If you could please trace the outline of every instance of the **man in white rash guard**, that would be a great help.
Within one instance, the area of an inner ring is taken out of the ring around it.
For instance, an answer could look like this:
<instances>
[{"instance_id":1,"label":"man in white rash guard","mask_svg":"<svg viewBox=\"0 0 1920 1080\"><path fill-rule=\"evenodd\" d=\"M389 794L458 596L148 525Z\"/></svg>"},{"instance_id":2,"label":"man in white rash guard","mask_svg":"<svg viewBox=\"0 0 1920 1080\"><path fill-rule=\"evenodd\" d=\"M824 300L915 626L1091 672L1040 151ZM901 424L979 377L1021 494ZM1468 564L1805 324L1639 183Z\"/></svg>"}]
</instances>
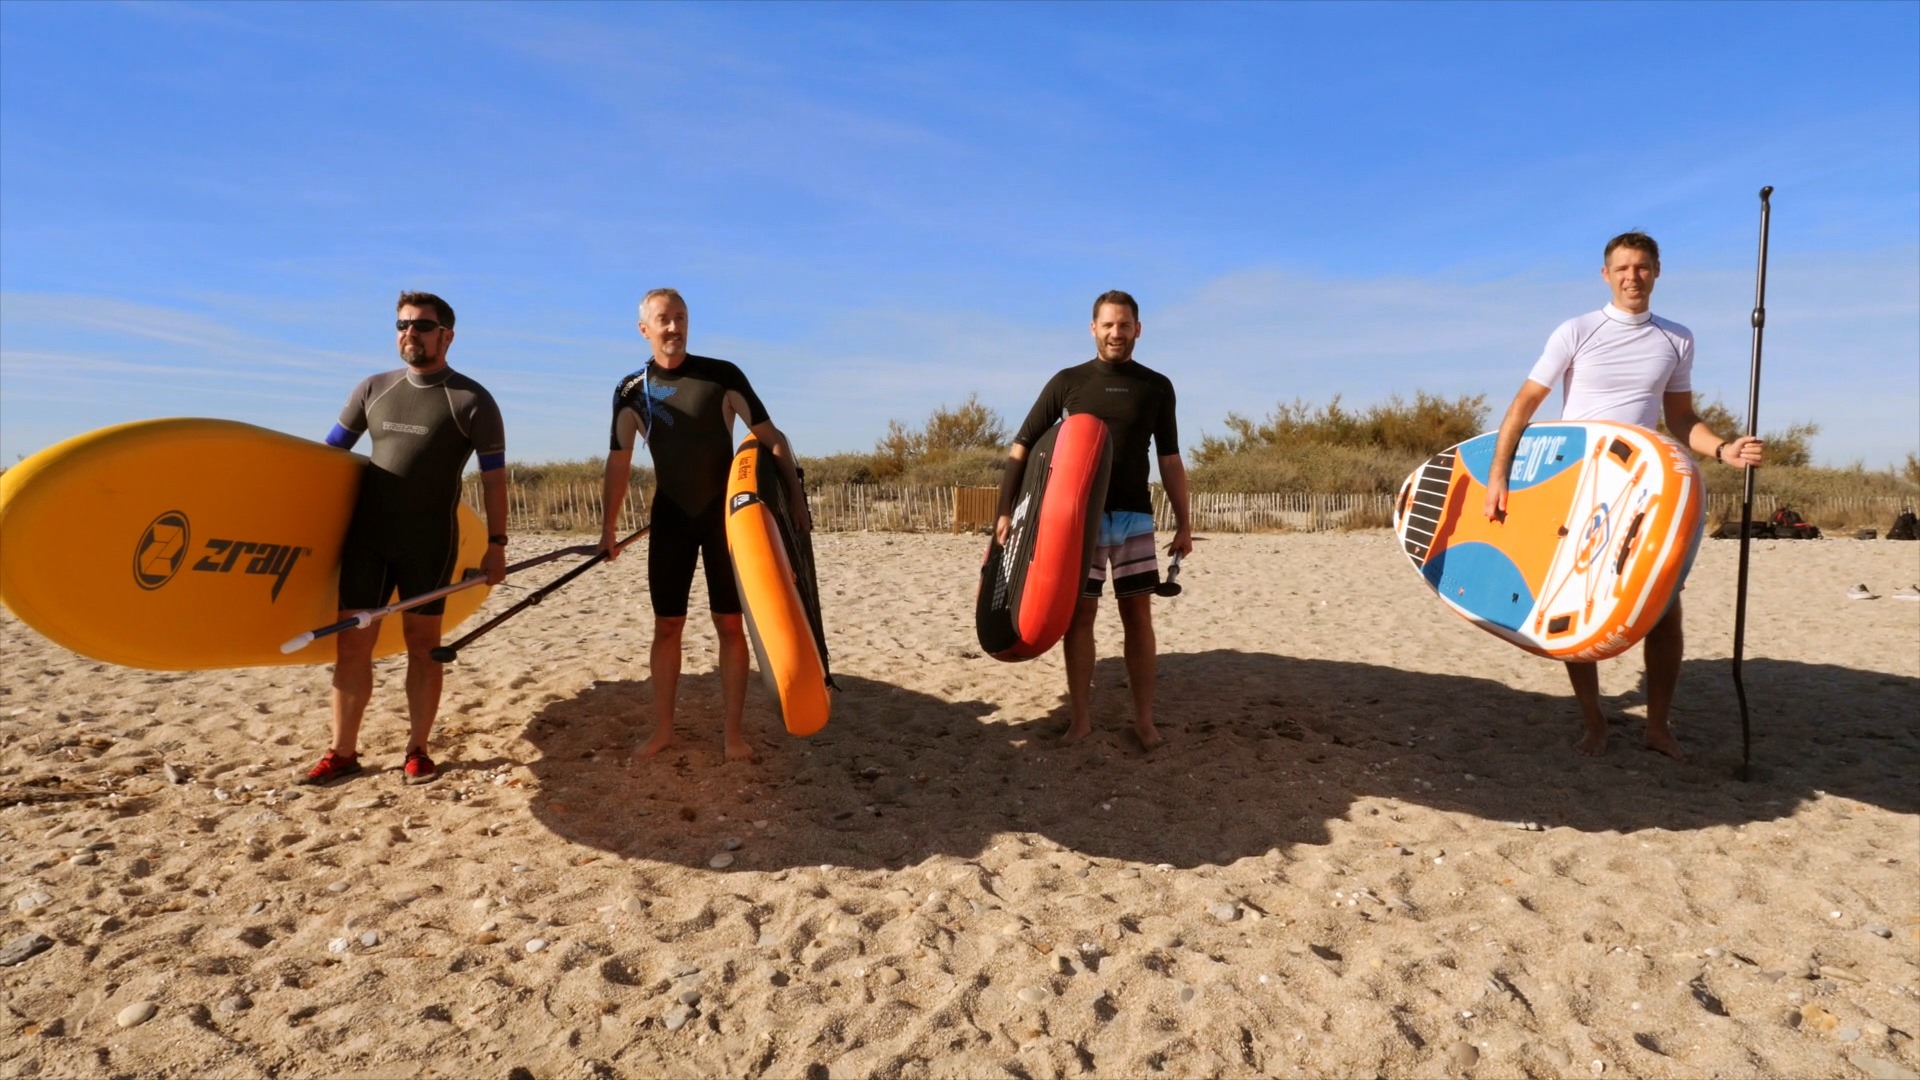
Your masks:
<instances>
[{"instance_id":1,"label":"man in white rash guard","mask_svg":"<svg viewBox=\"0 0 1920 1080\"><path fill-rule=\"evenodd\" d=\"M1669 431L1693 452L1733 467L1752 468L1762 464L1763 442L1754 436L1721 437L1696 415L1692 395L1693 336L1687 328L1650 313L1650 298L1660 271L1658 244L1638 230L1614 237L1604 248L1602 275L1612 291L1611 304L1559 325L1514 398L1501 424L1483 512L1490 520L1505 515L1509 475L1522 431L1557 383L1564 392L1564 421L1613 421L1653 429L1664 414ZM1647 675L1646 746L1677 759L1687 759L1667 722L1684 652L1681 604L1678 595L1644 640ZM1597 666L1594 662L1566 662L1568 674L1582 714L1583 734L1576 747L1583 756L1604 754L1609 730L1600 708Z\"/></svg>"}]
</instances>

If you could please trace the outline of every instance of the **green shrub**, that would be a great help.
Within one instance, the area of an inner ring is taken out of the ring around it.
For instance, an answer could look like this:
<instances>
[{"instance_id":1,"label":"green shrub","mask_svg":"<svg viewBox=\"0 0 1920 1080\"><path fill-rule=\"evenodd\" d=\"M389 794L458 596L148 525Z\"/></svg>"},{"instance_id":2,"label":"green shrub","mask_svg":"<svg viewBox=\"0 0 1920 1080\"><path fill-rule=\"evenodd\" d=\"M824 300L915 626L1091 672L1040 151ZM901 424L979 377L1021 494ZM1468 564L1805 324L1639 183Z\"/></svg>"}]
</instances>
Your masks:
<instances>
[{"instance_id":1,"label":"green shrub","mask_svg":"<svg viewBox=\"0 0 1920 1080\"><path fill-rule=\"evenodd\" d=\"M1306 446L1380 449L1419 459L1480 433L1488 426L1484 394L1450 400L1418 390L1411 406L1396 394L1358 413L1342 408L1338 395L1327 405L1316 409L1301 401L1277 406L1260 424L1233 412L1225 420L1230 435L1218 438L1206 435L1192 457L1197 467L1211 465L1232 456L1260 450L1290 450Z\"/></svg>"}]
</instances>

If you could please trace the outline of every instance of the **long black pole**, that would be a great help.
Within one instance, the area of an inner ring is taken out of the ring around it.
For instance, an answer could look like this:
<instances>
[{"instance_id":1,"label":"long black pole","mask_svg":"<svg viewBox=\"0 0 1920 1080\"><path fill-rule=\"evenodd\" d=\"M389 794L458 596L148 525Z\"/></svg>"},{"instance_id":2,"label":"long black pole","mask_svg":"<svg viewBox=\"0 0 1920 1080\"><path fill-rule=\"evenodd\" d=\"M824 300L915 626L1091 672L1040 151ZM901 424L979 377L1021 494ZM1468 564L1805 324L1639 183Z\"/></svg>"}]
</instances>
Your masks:
<instances>
[{"instance_id":1,"label":"long black pole","mask_svg":"<svg viewBox=\"0 0 1920 1080\"><path fill-rule=\"evenodd\" d=\"M447 663L456 660L460 649L486 634L526 608L538 605L548 596L606 559L606 550L598 550L585 562L555 580L540 588L485 623L449 645L438 646L430 651L431 658L440 663ZM650 531L650 526L644 526L618 543L618 548L623 548ZM591 548L571 548L557 554L573 552L583 553L595 550Z\"/></svg>"},{"instance_id":2,"label":"long black pole","mask_svg":"<svg viewBox=\"0 0 1920 1080\"><path fill-rule=\"evenodd\" d=\"M477 568L471 568L462 580L397 602L380 608L357 612L350 617L296 636L280 646L282 653L293 653L317 640L351 629L367 627L380 620L473 587L485 584L485 575ZM508 566L504 573L511 575L571 555L592 553L593 547L579 546L562 549Z\"/></svg>"},{"instance_id":3,"label":"long black pole","mask_svg":"<svg viewBox=\"0 0 1920 1080\"><path fill-rule=\"evenodd\" d=\"M1752 505L1756 478L1755 469L1745 468L1736 593L1736 610L1733 645L1732 672L1741 718L1742 756L1739 779L1746 781L1750 774L1751 744L1749 709L1742 677ZM1759 192L1761 206L1756 294L1751 320L1753 330L1749 397L1746 422L1746 435L1756 436L1758 428L1757 417L1761 371L1762 345L1765 322L1765 298L1771 186L1765 186Z\"/></svg>"}]
</instances>

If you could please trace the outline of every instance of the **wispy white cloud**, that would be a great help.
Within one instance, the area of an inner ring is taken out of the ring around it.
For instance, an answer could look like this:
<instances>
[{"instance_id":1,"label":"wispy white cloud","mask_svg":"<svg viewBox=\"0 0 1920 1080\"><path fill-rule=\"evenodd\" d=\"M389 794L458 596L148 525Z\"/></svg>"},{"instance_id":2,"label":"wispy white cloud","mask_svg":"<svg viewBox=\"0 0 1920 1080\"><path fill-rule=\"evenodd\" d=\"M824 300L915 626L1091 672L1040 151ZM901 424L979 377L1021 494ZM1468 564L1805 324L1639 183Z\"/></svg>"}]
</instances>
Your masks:
<instances>
[{"instance_id":1,"label":"wispy white cloud","mask_svg":"<svg viewBox=\"0 0 1920 1080\"><path fill-rule=\"evenodd\" d=\"M240 327L234 313L205 312L103 296L9 291L0 293L0 333L8 350L23 339L29 342L83 338L112 340L191 351L214 366L326 371L335 369L352 354L314 348Z\"/></svg>"}]
</instances>

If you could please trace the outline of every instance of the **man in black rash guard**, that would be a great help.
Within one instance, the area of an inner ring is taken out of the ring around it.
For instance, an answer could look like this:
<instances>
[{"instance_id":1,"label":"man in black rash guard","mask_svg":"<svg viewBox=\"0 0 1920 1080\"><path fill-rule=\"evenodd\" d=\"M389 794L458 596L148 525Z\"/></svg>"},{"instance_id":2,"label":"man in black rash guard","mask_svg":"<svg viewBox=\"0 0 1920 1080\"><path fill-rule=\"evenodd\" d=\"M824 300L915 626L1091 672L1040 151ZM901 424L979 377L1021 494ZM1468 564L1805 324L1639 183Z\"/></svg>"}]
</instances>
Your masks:
<instances>
[{"instance_id":1,"label":"man in black rash guard","mask_svg":"<svg viewBox=\"0 0 1920 1080\"><path fill-rule=\"evenodd\" d=\"M742 717L749 660L738 593L725 533L725 495L734 448L733 423L737 416L772 453L789 488L796 527L810 531L811 524L791 448L740 369L728 361L687 354L688 311L678 291L662 288L647 292L640 305L639 331L651 344L652 356L645 368L622 379L615 390L610 448L605 474L602 546L611 562L620 554L615 529L627 490L635 445L644 442L654 461L656 488L649 519L648 582L656 622L650 652L655 730L634 757L650 759L674 743L675 695L682 662L682 639L696 560L703 564L710 611L717 631L724 706L725 757L730 761L751 759L753 751L743 732Z\"/></svg>"},{"instance_id":2,"label":"man in black rash guard","mask_svg":"<svg viewBox=\"0 0 1920 1080\"><path fill-rule=\"evenodd\" d=\"M1092 565L1063 645L1072 717L1060 745L1073 745L1090 734L1095 621L1103 582L1111 575L1123 625L1125 660L1134 707L1134 732L1143 749L1151 750L1163 741L1152 718L1157 646L1151 619L1151 599L1160 580L1153 534L1149 443L1157 454L1161 477L1176 518L1176 534L1166 550L1177 559L1192 553L1191 518L1186 475L1178 447L1174 386L1168 378L1131 359L1141 329L1136 301L1117 289L1096 298L1090 330L1097 346L1097 358L1058 372L1049 380L1015 438L1004 471L995 536L1004 544L1010 528L1013 501L1021 485L1028 451L1063 414L1092 413L1107 424L1113 445L1110 478Z\"/></svg>"},{"instance_id":3,"label":"man in black rash guard","mask_svg":"<svg viewBox=\"0 0 1920 1080\"><path fill-rule=\"evenodd\" d=\"M454 312L446 302L430 293L406 292L398 298L396 327L399 352L407 367L369 377L356 387L326 442L350 449L363 432L371 432L371 463L364 473L342 555L339 600L341 618L448 585L458 554L457 519L461 474L470 455L479 454L489 538L482 566L491 585L504 579L507 511L503 421L493 398L479 383L447 367L446 356L454 335ZM377 625L340 632L333 681L330 748L305 775L305 782L319 784L360 772L356 740L372 690L371 656L381 628ZM406 684L410 731L403 771L408 783L430 781L438 771L426 748L440 701L443 669L429 654L440 643L443 599L401 613L408 656Z\"/></svg>"}]
</instances>

